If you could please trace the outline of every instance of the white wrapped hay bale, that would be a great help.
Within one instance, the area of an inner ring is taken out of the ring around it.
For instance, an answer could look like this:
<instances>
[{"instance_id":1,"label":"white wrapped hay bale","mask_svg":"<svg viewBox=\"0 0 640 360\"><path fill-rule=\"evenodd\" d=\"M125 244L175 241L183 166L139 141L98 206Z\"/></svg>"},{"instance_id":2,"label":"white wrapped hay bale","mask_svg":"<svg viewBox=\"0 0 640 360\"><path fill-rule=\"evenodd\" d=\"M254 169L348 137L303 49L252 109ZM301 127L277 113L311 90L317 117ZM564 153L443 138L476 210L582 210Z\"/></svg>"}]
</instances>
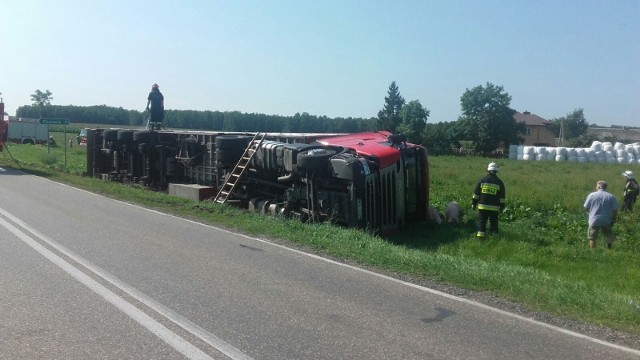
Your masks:
<instances>
[{"instance_id":1,"label":"white wrapped hay bale","mask_svg":"<svg viewBox=\"0 0 640 360\"><path fill-rule=\"evenodd\" d=\"M576 151L576 155L579 157L585 157L587 153L587 149L581 148L577 148Z\"/></svg>"},{"instance_id":2,"label":"white wrapped hay bale","mask_svg":"<svg viewBox=\"0 0 640 360\"><path fill-rule=\"evenodd\" d=\"M602 145L602 150L605 151L612 151L614 150L613 145L609 142L603 142Z\"/></svg>"},{"instance_id":3,"label":"white wrapped hay bale","mask_svg":"<svg viewBox=\"0 0 640 360\"><path fill-rule=\"evenodd\" d=\"M617 154L612 150L606 150L604 151L603 152L605 157L608 161L612 159L618 157L616 156Z\"/></svg>"},{"instance_id":4,"label":"white wrapped hay bale","mask_svg":"<svg viewBox=\"0 0 640 360\"><path fill-rule=\"evenodd\" d=\"M595 151L596 152L602 151L602 143L598 141L594 141L591 146L591 149Z\"/></svg>"},{"instance_id":5,"label":"white wrapped hay bale","mask_svg":"<svg viewBox=\"0 0 640 360\"><path fill-rule=\"evenodd\" d=\"M625 146L623 143L617 142L614 145L614 149L617 150L624 150Z\"/></svg>"},{"instance_id":6,"label":"white wrapped hay bale","mask_svg":"<svg viewBox=\"0 0 640 360\"><path fill-rule=\"evenodd\" d=\"M535 156L537 155L533 155L527 154L526 153L522 155L522 160L527 161L529 161L535 159Z\"/></svg>"},{"instance_id":7,"label":"white wrapped hay bale","mask_svg":"<svg viewBox=\"0 0 640 360\"><path fill-rule=\"evenodd\" d=\"M553 161L554 160L556 155L557 155L556 150L556 148L551 147L547 147L546 150L547 156L547 160Z\"/></svg>"},{"instance_id":8,"label":"white wrapped hay bale","mask_svg":"<svg viewBox=\"0 0 640 360\"><path fill-rule=\"evenodd\" d=\"M629 144L625 145L625 151L630 154L637 154L637 152L634 147L633 144Z\"/></svg>"},{"instance_id":9,"label":"white wrapped hay bale","mask_svg":"<svg viewBox=\"0 0 640 360\"><path fill-rule=\"evenodd\" d=\"M510 145L509 148L509 158L512 159L517 159L518 151L518 146L516 145Z\"/></svg>"},{"instance_id":10,"label":"white wrapped hay bale","mask_svg":"<svg viewBox=\"0 0 640 360\"><path fill-rule=\"evenodd\" d=\"M536 155L535 152L535 147L529 146L524 146L523 153L523 155L527 155L531 156L532 155Z\"/></svg>"},{"instance_id":11,"label":"white wrapped hay bale","mask_svg":"<svg viewBox=\"0 0 640 360\"><path fill-rule=\"evenodd\" d=\"M561 162L565 161L565 156L563 155L556 155L555 157L555 161L557 162Z\"/></svg>"},{"instance_id":12,"label":"white wrapped hay bale","mask_svg":"<svg viewBox=\"0 0 640 360\"><path fill-rule=\"evenodd\" d=\"M547 160L547 155L543 154L539 154L535 155L536 160L538 161L542 161Z\"/></svg>"},{"instance_id":13,"label":"white wrapped hay bale","mask_svg":"<svg viewBox=\"0 0 640 360\"><path fill-rule=\"evenodd\" d=\"M585 156L578 156L577 158L577 162L580 163L586 163L588 162L588 158Z\"/></svg>"},{"instance_id":14,"label":"white wrapped hay bale","mask_svg":"<svg viewBox=\"0 0 640 360\"><path fill-rule=\"evenodd\" d=\"M556 150L556 155L568 156L567 149L568 148L562 147L557 147Z\"/></svg>"}]
</instances>

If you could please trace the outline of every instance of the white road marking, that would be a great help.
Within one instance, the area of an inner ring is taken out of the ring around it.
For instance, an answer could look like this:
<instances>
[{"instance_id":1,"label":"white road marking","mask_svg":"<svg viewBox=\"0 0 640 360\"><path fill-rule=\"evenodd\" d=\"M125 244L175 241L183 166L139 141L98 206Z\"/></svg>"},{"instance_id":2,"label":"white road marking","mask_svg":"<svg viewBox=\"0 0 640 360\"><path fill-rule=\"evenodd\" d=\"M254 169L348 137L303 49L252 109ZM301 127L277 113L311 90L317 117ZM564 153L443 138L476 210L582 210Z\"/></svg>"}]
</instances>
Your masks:
<instances>
[{"instance_id":1,"label":"white road marking","mask_svg":"<svg viewBox=\"0 0 640 360\"><path fill-rule=\"evenodd\" d=\"M0 217L0 225L7 229L25 243L87 287L122 311L127 315L157 336L179 352L191 359L212 359L211 357L164 326L81 271L43 246L30 236ZM251 360L251 358L232 346L183 317L150 298L108 273L48 238L0 207L0 214L31 233L41 240L80 264L87 269L119 289L151 308L155 311L213 347L233 360Z\"/></svg>"}]
</instances>

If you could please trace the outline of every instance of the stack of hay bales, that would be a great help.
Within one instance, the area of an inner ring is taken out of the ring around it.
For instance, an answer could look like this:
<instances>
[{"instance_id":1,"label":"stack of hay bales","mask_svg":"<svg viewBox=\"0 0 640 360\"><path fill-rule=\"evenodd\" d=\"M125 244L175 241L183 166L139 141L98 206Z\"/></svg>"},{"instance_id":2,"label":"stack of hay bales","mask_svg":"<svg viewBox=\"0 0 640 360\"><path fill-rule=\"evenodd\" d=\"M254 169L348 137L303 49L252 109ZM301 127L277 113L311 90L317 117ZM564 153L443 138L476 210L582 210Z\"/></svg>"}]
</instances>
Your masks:
<instances>
[{"instance_id":1,"label":"stack of hay bales","mask_svg":"<svg viewBox=\"0 0 640 360\"><path fill-rule=\"evenodd\" d=\"M594 141L589 148L544 147L538 146L510 145L509 150L509 158L512 159L529 161L534 160L541 161L545 161L589 163L616 164L640 164L640 142L628 144Z\"/></svg>"}]
</instances>

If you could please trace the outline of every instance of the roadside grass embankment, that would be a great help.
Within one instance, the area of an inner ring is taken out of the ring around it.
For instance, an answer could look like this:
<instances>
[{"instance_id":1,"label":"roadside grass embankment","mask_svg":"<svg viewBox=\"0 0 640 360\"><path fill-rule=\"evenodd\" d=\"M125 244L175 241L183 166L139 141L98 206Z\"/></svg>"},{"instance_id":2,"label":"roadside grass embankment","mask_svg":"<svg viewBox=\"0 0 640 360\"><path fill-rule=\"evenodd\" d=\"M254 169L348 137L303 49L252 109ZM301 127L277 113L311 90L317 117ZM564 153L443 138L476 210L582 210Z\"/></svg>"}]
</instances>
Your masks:
<instances>
[{"instance_id":1,"label":"roadside grass embankment","mask_svg":"<svg viewBox=\"0 0 640 360\"><path fill-rule=\"evenodd\" d=\"M62 142L57 139L59 146L50 150L56 160L45 164L39 159L47 150L46 146L19 145L9 144L9 149L24 170L111 197L260 237L291 241L320 253L418 279L434 280L496 295L520 303L533 310L546 312L563 318L582 321L640 335L640 204L634 213L621 213L615 226L616 240L612 250L606 250L602 238L594 251L587 247L587 216L581 206L598 179L609 182L609 189L620 201L624 179L619 173L629 168L640 173L635 165L591 164L498 160L507 190L507 207L501 217L501 234L480 242L474 237L476 214L470 207L471 193L476 182L484 173L489 160L481 158L435 157L430 158L431 186L431 204L442 211L449 201L456 201L462 206L463 212L459 226L424 222L410 225L398 234L384 238L359 230L336 227L329 224L307 224L245 212L235 208L207 202L197 203L165 194L80 176L85 170L84 147L74 145L67 154L67 167L64 163ZM6 151L0 154L0 165L17 167Z\"/></svg>"}]
</instances>

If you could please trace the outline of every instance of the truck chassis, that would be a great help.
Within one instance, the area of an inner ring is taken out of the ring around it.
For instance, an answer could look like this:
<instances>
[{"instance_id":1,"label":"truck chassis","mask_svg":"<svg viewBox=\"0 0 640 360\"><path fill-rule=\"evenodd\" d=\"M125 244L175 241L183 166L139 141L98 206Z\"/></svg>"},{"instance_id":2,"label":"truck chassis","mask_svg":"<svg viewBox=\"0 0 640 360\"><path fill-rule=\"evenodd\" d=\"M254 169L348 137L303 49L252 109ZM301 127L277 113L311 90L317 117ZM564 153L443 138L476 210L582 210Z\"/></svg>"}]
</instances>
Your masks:
<instances>
[{"instance_id":1,"label":"truck chassis","mask_svg":"<svg viewBox=\"0 0 640 360\"><path fill-rule=\"evenodd\" d=\"M89 129L87 139L87 175L105 180L139 184L147 188L160 191L166 190L169 184L197 184L213 188L216 193L238 175L234 170L249 149L253 153L246 170L225 201L263 214L280 215L307 221L324 221L381 232L396 231L408 222L425 219L429 201L429 177L427 152L424 147L406 142L404 136L383 132L371 132L346 134L265 133L258 147L255 133L162 130L157 131L122 129Z\"/></svg>"}]
</instances>

